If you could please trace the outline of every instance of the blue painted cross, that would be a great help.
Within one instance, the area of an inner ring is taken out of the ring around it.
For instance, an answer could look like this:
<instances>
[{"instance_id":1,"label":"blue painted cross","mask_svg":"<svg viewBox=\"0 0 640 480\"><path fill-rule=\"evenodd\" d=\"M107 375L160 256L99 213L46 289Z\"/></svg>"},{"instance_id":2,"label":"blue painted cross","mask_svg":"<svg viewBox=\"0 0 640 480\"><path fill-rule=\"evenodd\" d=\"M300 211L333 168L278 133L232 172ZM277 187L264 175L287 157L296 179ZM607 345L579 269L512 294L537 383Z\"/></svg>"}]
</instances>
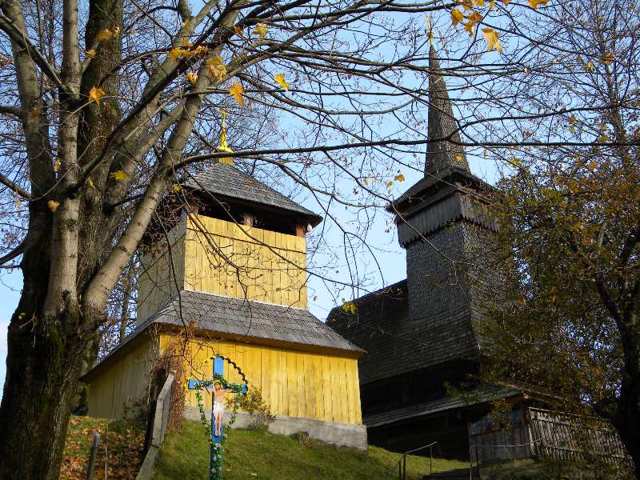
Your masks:
<instances>
[{"instance_id":1,"label":"blue painted cross","mask_svg":"<svg viewBox=\"0 0 640 480\"><path fill-rule=\"evenodd\" d=\"M223 394L220 400L216 399L215 390L217 383L225 392L246 395L248 388L247 383L239 384L233 384L227 381L224 377L224 368L225 358L216 354L212 359L212 380L206 380L188 379L188 388L191 390L197 390L206 389L212 393L210 456L209 480L222 480L222 466L223 454L222 443L224 439L224 435L222 423L222 416L224 411ZM204 411L200 412L204 417Z\"/></svg>"}]
</instances>

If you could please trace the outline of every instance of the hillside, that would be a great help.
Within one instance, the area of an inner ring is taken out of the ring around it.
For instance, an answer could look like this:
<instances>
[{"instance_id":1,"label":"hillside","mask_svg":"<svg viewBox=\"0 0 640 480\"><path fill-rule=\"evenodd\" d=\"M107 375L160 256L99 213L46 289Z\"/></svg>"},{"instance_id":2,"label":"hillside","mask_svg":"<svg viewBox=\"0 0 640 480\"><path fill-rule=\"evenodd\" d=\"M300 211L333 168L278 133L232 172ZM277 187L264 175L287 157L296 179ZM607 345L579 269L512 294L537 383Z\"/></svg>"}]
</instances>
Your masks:
<instances>
[{"instance_id":1,"label":"hillside","mask_svg":"<svg viewBox=\"0 0 640 480\"><path fill-rule=\"evenodd\" d=\"M111 421L104 419L89 417L79 417L73 416L70 421L66 439L60 476L60 480L84 480L94 431L99 432L101 440L96 459L95 480L127 480L134 479L142 459L141 457L144 440L144 428L136 422L130 421Z\"/></svg>"},{"instance_id":2,"label":"hillside","mask_svg":"<svg viewBox=\"0 0 640 480\"><path fill-rule=\"evenodd\" d=\"M329 479L341 480L398 479L398 455L376 447L370 447L368 454L353 449L339 448L313 441L301 441L295 438L271 434L267 432L244 430L232 430L226 443L225 480L257 479L300 480ZM156 467L155 480L205 480L208 466L208 448L206 435L201 424L194 422L185 422L180 432L171 433L167 436ZM429 459L413 456L408 458L407 467L408 479L414 480L420 478L429 471ZM463 462L435 459L433 463L434 471L444 471L468 466Z\"/></svg>"}]
</instances>

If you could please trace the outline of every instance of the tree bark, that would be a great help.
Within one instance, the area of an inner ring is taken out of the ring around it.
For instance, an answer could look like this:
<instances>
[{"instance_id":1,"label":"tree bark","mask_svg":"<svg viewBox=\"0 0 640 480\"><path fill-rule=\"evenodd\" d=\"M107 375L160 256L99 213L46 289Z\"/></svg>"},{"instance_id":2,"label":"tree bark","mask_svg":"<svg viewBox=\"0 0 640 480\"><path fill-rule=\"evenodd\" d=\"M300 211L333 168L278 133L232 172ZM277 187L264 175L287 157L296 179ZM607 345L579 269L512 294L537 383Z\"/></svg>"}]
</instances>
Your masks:
<instances>
[{"instance_id":1,"label":"tree bark","mask_svg":"<svg viewBox=\"0 0 640 480\"><path fill-rule=\"evenodd\" d=\"M633 313L630 320L626 324L625 332L623 332L624 366L621 394L618 403L618 409L614 423L627 450L633 460L635 468L635 477L640 480L640 327L638 314Z\"/></svg>"},{"instance_id":2,"label":"tree bark","mask_svg":"<svg viewBox=\"0 0 640 480\"><path fill-rule=\"evenodd\" d=\"M19 304L11 320L8 333L7 369L0 413L0 480L53 480L58 478L72 400L76 391L86 340L78 327L80 323L80 313L71 303L55 317L44 318L41 314L47 294L49 263L48 249L50 241L47 235L42 235L36 246L25 253L22 263L24 286Z\"/></svg>"}]
</instances>

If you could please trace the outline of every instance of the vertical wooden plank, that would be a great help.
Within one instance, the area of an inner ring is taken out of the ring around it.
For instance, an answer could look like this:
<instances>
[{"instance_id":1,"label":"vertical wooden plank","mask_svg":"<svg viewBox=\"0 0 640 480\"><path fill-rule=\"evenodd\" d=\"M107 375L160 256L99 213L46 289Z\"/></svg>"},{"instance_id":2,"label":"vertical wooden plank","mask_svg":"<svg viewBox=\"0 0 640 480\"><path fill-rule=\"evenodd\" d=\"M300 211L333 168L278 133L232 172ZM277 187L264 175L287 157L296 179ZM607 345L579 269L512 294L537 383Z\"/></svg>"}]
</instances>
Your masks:
<instances>
[{"instance_id":1,"label":"vertical wooden plank","mask_svg":"<svg viewBox=\"0 0 640 480\"><path fill-rule=\"evenodd\" d=\"M284 393L284 399L287 405L288 416L297 416L297 408L299 399L297 397L298 392L297 383L297 374L295 353L287 351L285 355L287 364L287 368L286 389Z\"/></svg>"},{"instance_id":2,"label":"vertical wooden plank","mask_svg":"<svg viewBox=\"0 0 640 480\"><path fill-rule=\"evenodd\" d=\"M317 405L317 397L319 393L315 373L314 354L305 354L303 362L304 362L305 401L304 410L304 416L310 418L318 418Z\"/></svg>"},{"instance_id":3,"label":"vertical wooden plank","mask_svg":"<svg viewBox=\"0 0 640 480\"><path fill-rule=\"evenodd\" d=\"M307 371L309 360L309 354L304 354L300 354L298 358L298 370L300 373L300 384L301 398L300 403L299 416L309 418L314 418L311 406L312 388L309 383L309 377Z\"/></svg>"},{"instance_id":4,"label":"vertical wooden plank","mask_svg":"<svg viewBox=\"0 0 640 480\"><path fill-rule=\"evenodd\" d=\"M262 349L261 354L261 367L262 391L263 397L271 409L272 413L276 414L277 410L277 406L274 398L273 389L273 352L269 349Z\"/></svg>"},{"instance_id":5,"label":"vertical wooden plank","mask_svg":"<svg viewBox=\"0 0 640 480\"><path fill-rule=\"evenodd\" d=\"M354 402L353 379L350 360L345 358L346 359L342 359L342 366L344 370L343 374L345 379L345 393L346 391L345 400L345 423L353 424L355 421Z\"/></svg>"},{"instance_id":6,"label":"vertical wooden plank","mask_svg":"<svg viewBox=\"0 0 640 480\"><path fill-rule=\"evenodd\" d=\"M284 300L287 305L295 306L299 306L298 300L299 294L298 290L300 285L297 280L298 279L299 271L296 252L294 251L295 247L295 236L286 235L284 236L285 244L285 256L288 260L285 263L286 279Z\"/></svg>"},{"instance_id":7,"label":"vertical wooden plank","mask_svg":"<svg viewBox=\"0 0 640 480\"><path fill-rule=\"evenodd\" d=\"M243 370L245 373L250 384L250 388L253 388L262 390L262 370L260 351L259 347L247 345L244 359Z\"/></svg>"},{"instance_id":8,"label":"vertical wooden plank","mask_svg":"<svg viewBox=\"0 0 640 480\"><path fill-rule=\"evenodd\" d=\"M274 260L274 253L266 246L262 246L261 249L264 255L265 267L262 285L265 292L265 301L273 303L277 303L275 300L274 293L277 285L274 280L275 276L274 267L275 269ZM264 230L264 243L269 246L274 246L274 241L275 233L267 230Z\"/></svg>"},{"instance_id":9,"label":"vertical wooden plank","mask_svg":"<svg viewBox=\"0 0 640 480\"><path fill-rule=\"evenodd\" d=\"M326 399L327 395L329 395L324 384L323 371L324 373L323 364L323 359L322 355L317 354L315 359L316 373L316 381L318 386L318 390L320 393L317 399L318 418L322 420L327 419L330 413L326 408Z\"/></svg>"},{"instance_id":10,"label":"vertical wooden plank","mask_svg":"<svg viewBox=\"0 0 640 480\"><path fill-rule=\"evenodd\" d=\"M321 374L322 382L322 386L324 394L323 403L324 414L323 419L327 421L333 421L333 411L332 398L335 393L333 390L330 373L330 359L323 355L322 358L322 369Z\"/></svg>"},{"instance_id":11,"label":"vertical wooden plank","mask_svg":"<svg viewBox=\"0 0 640 480\"><path fill-rule=\"evenodd\" d=\"M349 423L348 416L349 404L348 387L347 389L345 364L344 359L337 357L333 357L333 369L332 374L338 392L338 401L336 402L337 410L336 421L342 423Z\"/></svg>"},{"instance_id":12,"label":"vertical wooden plank","mask_svg":"<svg viewBox=\"0 0 640 480\"><path fill-rule=\"evenodd\" d=\"M282 350L275 350L276 358L276 364L275 368L277 373L276 378L276 394L278 397L278 404L283 415L289 415L289 406L286 395L287 385L287 358L285 352Z\"/></svg>"}]
</instances>

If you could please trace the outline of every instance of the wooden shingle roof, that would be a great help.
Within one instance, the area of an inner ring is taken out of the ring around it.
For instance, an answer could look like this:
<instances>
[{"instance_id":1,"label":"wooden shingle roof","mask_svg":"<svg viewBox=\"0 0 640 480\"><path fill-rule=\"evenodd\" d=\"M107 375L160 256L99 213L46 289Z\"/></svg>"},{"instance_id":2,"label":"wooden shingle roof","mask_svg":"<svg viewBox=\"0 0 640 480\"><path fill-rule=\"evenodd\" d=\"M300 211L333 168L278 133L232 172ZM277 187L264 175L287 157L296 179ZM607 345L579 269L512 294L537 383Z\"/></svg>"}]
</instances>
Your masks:
<instances>
[{"instance_id":1,"label":"wooden shingle roof","mask_svg":"<svg viewBox=\"0 0 640 480\"><path fill-rule=\"evenodd\" d=\"M321 353L333 353L338 355L356 358L364 354L363 350L341 336L307 310L192 291L182 291L180 296L169 300L165 307L142 323L117 346L96 364L84 377L85 381L112 361L146 335L167 329L176 329L189 325L193 327L197 336L227 339Z\"/></svg>"},{"instance_id":2,"label":"wooden shingle roof","mask_svg":"<svg viewBox=\"0 0 640 480\"><path fill-rule=\"evenodd\" d=\"M185 186L198 191L205 191L220 197L237 200L246 203L287 212L303 218L314 227L321 221L322 217L247 174L242 172L233 166L218 163L210 166L205 171L193 175L180 182Z\"/></svg>"},{"instance_id":3,"label":"wooden shingle roof","mask_svg":"<svg viewBox=\"0 0 640 480\"><path fill-rule=\"evenodd\" d=\"M265 340L304 347L313 347L321 349L340 350L360 355L362 350L341 336L305 309L291 307L191 291L181 291L180 299L176 298L149 319L149 323L180 326L191 323L198 331Z\"/></svg>"},{"instance_id":4,"label":"wooden shingle roof","mask_svg":"<svg viewBox=\"0 0 640 480\"><path fill-rule=\"evenodd\" d=\"M327 325L367 352L359 360L360 381L362 385L397 376L409 372L439 365L452 361L477 359L479 352L478 339L472 326L471 313L463 310L453 315L444 310L440 316L422 321L412 321L409 314L408 281L404 280L354 300L357 312L353 314L345 312L339 307L334 308L328 316ZM425 289L429 289L429 285L425 282Z\"/></svg>"},{"instance_id":5,"label":"wooden shingle roof","mask_svg":"<svg viewBox=\"0 0 640 480\"><path fill-rule=\"evenodd\" d=\"M365 425L369 428L378 427L396 422L409 421L419 417L426 416L438 413L472 406L510 397L514 397L523 394L521 390L514 388L495 385L479 385L472 390L459 395L448 395L438 399L409 406L365 416L364 421Z\"/></svg>"}]
</instances>

